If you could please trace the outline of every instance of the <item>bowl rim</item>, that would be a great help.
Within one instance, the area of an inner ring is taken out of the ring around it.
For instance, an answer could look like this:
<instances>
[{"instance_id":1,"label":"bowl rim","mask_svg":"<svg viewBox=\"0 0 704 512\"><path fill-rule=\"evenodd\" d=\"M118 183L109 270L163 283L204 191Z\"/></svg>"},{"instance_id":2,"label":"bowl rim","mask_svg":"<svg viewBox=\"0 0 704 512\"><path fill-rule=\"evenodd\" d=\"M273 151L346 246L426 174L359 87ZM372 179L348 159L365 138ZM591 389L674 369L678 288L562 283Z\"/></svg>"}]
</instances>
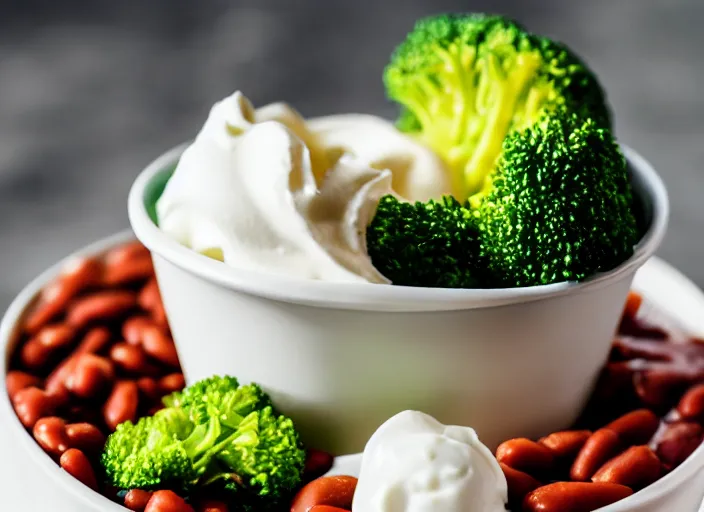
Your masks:
<instances>
[{"instance_id":1,"label":"bowl rim","mask_svg":"<svg viewBox=\"0 0 704 512\"><path fill-rule=\"evenodd\" d=\"M50 267L24 287L11 303L0 322L0 347L4 355L4 363L0 371L0 417L4 417L9 432L20 438L20 442L29 455L31 460L60 485L77 498L99 510L118 512L126 510L123 506L92 490L82 484L59 467L37 444L18 419L10 402L6 387L6 378L13 343L19 321L36 298L43 287L58 275L63 268L76 258L102 254L112 247L134 239L134 235L129 229L99 240L73 253ZM702 443L679 467L653 484L616 503L599 509L595 512L632 512L635 507L650 503L667 494L704 468L704 443ZM662 266L669 267L675 274L680 272L661 260L654 258ZM339 464L359 454L337 457ZM697 287L697 292L704 296Z\"/></svg>"},{"instance_id":2,"label":"bowl rim","mask_svg":"<svg viewBox=\"0 0 704 512\"><path fill-rule=\"evenodd\" d=\"M294 277L255 270L234 268L200 254L182 245L158 228L150 217L146 203L157 181L172 170L188 143L183 143L167 151L154 160L138 175L129 192L128 205L129 220L138 239L155 254L184 271L220 286L249 294L274 300L325 308L393 312L421 312L475 309L534 301L601 288L634 273L657 249L665 235L669 218L669 202L665 185L653 167L637 152L626 146L621 146L631 170L643 189L642 194L652 209L652 218L649 228L636 246L632 256L613 270L599 274L583 282L563 282L545 285L517 288L483 289L462 289L428 288L383 284L331 282Z\"/></svg>"}]
</instances>

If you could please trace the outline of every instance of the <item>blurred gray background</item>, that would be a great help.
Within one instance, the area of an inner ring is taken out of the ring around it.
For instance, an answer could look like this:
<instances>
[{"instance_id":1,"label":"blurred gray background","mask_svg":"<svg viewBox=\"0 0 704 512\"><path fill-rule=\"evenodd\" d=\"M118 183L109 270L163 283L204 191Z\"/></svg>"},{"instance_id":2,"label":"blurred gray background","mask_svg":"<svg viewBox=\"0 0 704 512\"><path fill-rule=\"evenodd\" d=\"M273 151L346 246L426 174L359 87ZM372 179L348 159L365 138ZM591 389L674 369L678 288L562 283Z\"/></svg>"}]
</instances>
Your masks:
<instances>
[{"instance_id":1,"label":"blurred gray background","mask_svg":"<svg viewBox=\"0 0 704 512\"><path fill-rule=\"evenodd\" d=\"M307 116L355 110L393 116L396 110L384 99L380 73L392 50L419 16L444 11L489 11L513 15L534 31L565 41L588 61L601 78L613 105L619 138L645 155L666 179L673 205L670 231L660 254L704 286L704 267L698 263L704 251L704 63L704 0L503 1L379 0L259 0L253 1L163 0L0 0L0 306L3 310L23 285L48 265L86 243L127 227L126 196L136 174L160 152L195 135L213 102L240 88L257 104L286 99Z\"/></svg>"}]
</instances>

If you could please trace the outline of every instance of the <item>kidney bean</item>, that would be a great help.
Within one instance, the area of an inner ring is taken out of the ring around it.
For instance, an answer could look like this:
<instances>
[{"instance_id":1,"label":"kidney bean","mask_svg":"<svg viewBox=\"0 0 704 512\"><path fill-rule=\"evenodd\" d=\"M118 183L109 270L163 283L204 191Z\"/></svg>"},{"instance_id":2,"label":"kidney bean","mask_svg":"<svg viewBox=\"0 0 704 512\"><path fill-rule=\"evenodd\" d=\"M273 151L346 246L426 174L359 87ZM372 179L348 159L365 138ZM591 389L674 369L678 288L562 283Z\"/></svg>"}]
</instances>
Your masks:
<instances>
[{"instance_id":1,"label":"kidney bean","mask_svg":"<svg viewBox=\"0 0 704 512\"><path fill-rule=\"evenodd\" d=\"M78 359L74 356L70 356L62 362L50 373L45 382L45 389L48 394L62 397L64 400L68 400L68 389L65 385L69 375L71 375L75 368Z\"/></svg>"},{"instance_id":2,"label":"kidney bean","mask_svg":"<svg viewBox=\"0 0 704 512\"><path fill-rule=\"evenodd\" d=\"M565 459L573 457L578 453L592 434L590 430L574 430L572 431L566 431L556 432L539 440L539 443L549 448L556 457L561 459Z\"/></svg>"},{"instance_id":3,"label":"kidney bean","mask_svg":"<svg viewBox=\"0 0 704 512\"><path fill-rule=\"evenodd\" d=\"M149 250L142 244L138 241L133 241L118 246L110 250L106 253L104 258L107 266L111 266L118 265L122 263L150 255Z\"/></svg>"},{"instance_id":4,"label":"kidney bean","mask_svg":"<svg viewBox=\"0 0 704 512\"><path fill-rule=\"evenodd\" d=\"M103 284L110 287L115 286L120 286L146 280L153 274L153 265L151 257L149 254L145 256L134 257L125 261L115 263L107 262L103 281Z\"/></svg>"},{"instance_id":5,"label":"kidney bean","mask_svg":"<svg viewBox=\"0 0 704 512\"><path fill-rule=\"evenodd\" d=\"M640 409L624 415L607 425L607 428L617 433L622 441L626 445L635 445L647 443L658 429L660 421L658 417L651 411L647 409Z\"/></svg>"},{"instance_id":6,"label":"kidney bean","mask_svg":"<svg viewBox=\"0 0 704 512\"><path fill-rule=\"evenodd\" d=\"M185 379L182 373L171 373L161 378L158 383L159 388L161 395L169 394L177 391L181 391L185 386Z\"/></svg>"},{"instance_id":7,"label":"kidney bean","mask_svg":"<svg viewBox=\"0 0 704 512\"><path fill-rule=\"evenodd\" d=\"M188 504L185 500L172 491L168 490L158 490L153 494L146 507L144 512L194 512L193 507Z\"/></svg>"},{"instance_id":8,"label":"kidney bean","mask_svg":"<svg viewBox=\"0 0 704 512\"><path fill-rule=\"evenodd\" d=\"M98 487L96 477L93 469L86 455L81 451L74 448L70 448L63 453L60 458L60 466L75 478L85 485L92 489L97 491Z\"/></svg>"},{"instance_id":9,"label":"kidney bean","mask_svg":"<svg viewBox=\"0 0 704 512\"><path fill-rule=\"evenodd\" d=\"M620 438L616 432L607 428L603 428L598 430L588 438L572 465L570 472L570 476L572 480L585 482L589 481L596 471L609 459L616 453L620 443Z\"/></svg>"},{"instance_id":10,"label":"kidney bean","mask_svg":"<svg viewBox=\"0 0 704 512\"><path fill-rule=\"evenodd\" d=\"M35 339L31 339L23 345L20 351L20 360L24 367L33 370L37 370L43 367L48 361L50 357L50 351Z\"/></svg>"},{"instance_id":11,"label":"kidney bean","mask_svg":"<svg viewBox=\"0 0 704 512\"><path fill-rule=\"evenodd\" d=\"M107 328L99 326L91 329L87 332L74 352L75 354L88 353L97 354L106 348L111 339L111 333Z\"/></svg>"},{"instance_id":12,"label":"kidney bean","mask_svg":"<svg viewBox=\"0 0 704 512\"><path fill-rule=\"evenodd\" d=\"M6 378L6 387L8 395L12 401L17 393L21 390L31 386L38 387L41 383L41 379L38 377L28 373L17 370L8 371Z\"/></svg>"},{"instance_id":13,"label":"kidney bean","mask_svg":"<svg viewBox=\"0 0 704 512\"><path fill-rule=\"evenodd\" d=\"M196 512L228 512L229 510L228 506L224 502L213 500L207 500L198 504L196 508Z\"/></svg>"},{"instance_id":14,"label":"kidney bean","mask_svg":"<svg viewBox=\"0 0 704 512\"><path fill-rule=\"evenodd\" d=\"M152 278L145 286L140 293L138 301L141 307L150 312L150 314L153 320L159 327L168 329L168 322L161 297L156 278Z\"/></svg>"},{"instance_id":15,"label":"kidney bean","mask_svg":"<svg viewBox=\"0 0 704 512\"><path fill-rule=\"evenodd\" d=\"M122 330L122 335L126 342L132 345L139 345L142 343L143 331L146 328L154 325L152 321L146 317L142 316L135 316L128 319L123 323Z\"/></svg>"},{"instance_id":16,"label":"kidney bean","mask_svg":"<svg viewBox=\"0 0 704 512\"><path fill-rule=\"evenodd\" d=\"M524 512L589 512L608 505L630 496L634 492L629 488L622 485L606 483L564 482L557 482L539 488L528 494L524 501L523 508Z\"/></svg>"},{"instance_id":17,"label":"kidney bean","mask_svg":"<svg viewBox=\"0 0 704 512\"><path fill-rule=\"evenodd\" d=\"M121 316L126 314L136 306L136 297L133 292L122 290L106 290L91 294L78 300L68 307L67 320L70 325L80 328L97 321L107 321Z\"/></svg>"},{"instance_id":18,"label":"kidney bean","mask_svg":"<svg viewBox=\"0 0 704 512\"><path fill-rule=\"evenodd\" d=\"M60 404L57 398L44 392L36 387L31 386L17 392L14 397L13 404L16 413L22 424L27 428L33 428L37 421L43 417L52 415Z\"/></svg>"},{"instance_id":19,"label":"kidney bean","mask_svg":"<svg viewBox=\"0 0 704 512\"><path fill-rule=\"evenodd\" d=\"M672 470L680 464L696 450L701 443L704 436L704 431L700 424L689 422L677 422L665 426L662 432L654 438L655 451L667 470Z\"/></svg>"},{"instance_id":20,"label":"kidney bean","mask_svg":"<svg viewBox=\"0 0 704 512\"><path fill-rule=\"evenodd\" d=\"M88 353L83 353L76 356L76 361L72 371L68 373L64 382L67 389L73 394L83 398L89 398L94 397L100 393L114 378L114 369L111 361L105 358Z\"/></svg>"},{"instance_id":21,"label":"kidney bean","mask_svg":"<svg viewBox=\"0 0 704 512\"><path fill-rule=\"evenodd\" d=\"M642 296L638 293L633 291L629 291L623 313L624 317L631 318L635 318L642 304L643 300Z\"/></svg>"},{"instance_id":22,"label":"kidney bean","mask_svg":"<svg viewBox=\"0 0 704 512\"><path fill-rule=\"evenodd\" d=\"M661 473L661 464L656 454L647 446L634 446L612 459L603 465L595 474L592 478L592 482L603 483L611 483L625 485L634 489L642 488L650 484L659 478Z\"/></svg>"},{"instance_id":23,"label":"kidney bean","mask_svg":"<svg viewBox=\"0 0 704 512\"><path fill-rule=\"evenodd\" d=\"M171 367L179 368L179 360L175 345L171 339L154 325L143 330L142 346L145 352L150 356L164 364Z\"/></svg>"},{"instance_id":24,"label":"kidney bean","mask_svg":"<svg viewBox=\"0 0 704 512\"><path fill-rule=\"evenodd\" d=\"M56 280L44 288L35 307L26 318L24 324L24 330L30 334L34 334L64 311L73 297L97 282L102 272L102 263L94 258L79 258L68 263Z\"/></svg>"},{"instance_id":25,"label":"kidney bean","mask_svg":"<svg viewBox=\"0 0 704 512\"><path fill-rule=\"evenodd\" d=\"M137 413L139 392L137 385L134 381L120 381L115 384L111 393L104 405L103 410L104 419L106 424L111 430L115 430L117 425L128 420L135 421Z\"/></svg>"},{"instance_id":26,"label":"kidney bean","mask_svg":"<svg viewBox=\"0 0 704 512\"><path fill-rule=\"evenodd\" d=\"M521 504L525 496L542 485L540 482L528 474L510 467L503 463L499 463L507 481L509 503L513 506L517 506Z\"/></svg>"},{"instance_id":27,"label":"kidney bean","mask_svg":"<svg viewBox=\"0 0 704 512\"><path fill-rule=\"evenodd\" d=\"M36 335L36 336L25 343L20 352L20 357L23 364L27 367L33 369L42 368L56 351L71 344L75 335L75 331L72 327L62 324L56 325L48 325L42 328Z\"/></svg>"},{"instance_id":28,"label":"kidney bean","mask_svg":"<svg viewBox=\"0 0 704 512\"><path fill-rule=\"evenodd\" d=\"M672 404L677 395L685 389L690 383L690 376L678 369L668 367L663 368L653 368L635 372L633 380L636 393L644 405L658 410L663 408Z\"/></svg>"},{"instance_id":29,"label":"kidney bean","mask_svg":"<svg viewBox=\"0 0 704 512\"><path fill-rule=\"evenodd\" d=\"M326 505L316 505L316 506L311 507L310 512L348 512L348 510L337 507Z\"/></svg>"},{"instance_id":30,"label":"kidney bean","mask_svg":"<svg viewBox=\"0 0 704 512\"><path fill-rule=\"evenodd\" d=\"M320 477L329 471L333 464L335 458L330 454L321 450L311 449L307 450L304 472L304 478L307 480L311 480Z\"/></svg>"},{"instance_id":31,"label":"kidney bean","mask_svg":"<svg viewBox=\"0 0 704 512\"><path fill-rule=\"evenodd\" d=\"M118 366L127 372L138 373L146 373L150 368L144 352L140 347L121 342L112 346L110 352L110 359Z\"/></svg>"},{"instance_id":32,"label":"kidney bean","mask_svg":"<svg viewBox=\"0 0 704 512\"><path fill-rule=\"evenodd\" d=\"M554 461L554 457L550 449L538 443L525 438L516 438L503 443L496 449L496 459L512 468L524 471L544 471L550 469L553 465Z\"/></svg>"},{"instance_id":33,"label":"kidney bean","mask_svg":"<svg viewBox=\"0 0 704 512\"><path fill-rule=\"evenodd\" d=\"M152 496L153 492L136 489L132 489L125 494L124 501L124 506L130 510L137 512L143 512Z\"/></svg>"},{"instance_id":34,"label":"kidney bean","mask_svg":"<svg viewBox=\"0 0 704 512\"><path fill-rule=\"evenodd\" d=\"M64 427L69 446L73 448L77 448L85 453L96 454L103 450L106 439L103 433L93 424L85 422L68 424Z\"/></svg>"},{"instance_id":35,"label":"kidney bean","mask_svg":"<svg viewBox=\"0 0 704 512\"><path fill-rule=\"evenodd\" d=\"M140 377L136 382L141 396L150 402L159 399L162 395L159 385L155 379L151 377Z\"/></svg>"},{"instance_id":36,"label":"kidney bean","mask_svg":"<svg viewBox=\"0 0 704 512\"><path fill-rule=\"evenodd\" d=\"M683 419L701 420L704 419L704 384L700 384L690 388L681 399L677 407L677 409Z\"/></svg>"},{"instance_id":37,"label":"kidney bean","mask_svg":"<svg viewBox=\"0 0 704 512\"><path fill-rule=\"evenodd\" d=\"M33 435L38 444L49 454L58 457L69 448L69 440L66 434L65 423L63 419L56 417L45 417L38 420L33 427Z\"/></svg>"},{"instance_id":38,"label":"kidney bean","mask_svg":"<svg viewBox=\"0 0 704 512\"><path fill-rule=\"evenodd\" d=\"M292 502L290 512L309 512L312 507L316 505L327 505L344 509L350 510L354 493L357 483L357 478L350 476L329 476L318 478L307 484L297 493Z\"/></svg>"}]
</instances>

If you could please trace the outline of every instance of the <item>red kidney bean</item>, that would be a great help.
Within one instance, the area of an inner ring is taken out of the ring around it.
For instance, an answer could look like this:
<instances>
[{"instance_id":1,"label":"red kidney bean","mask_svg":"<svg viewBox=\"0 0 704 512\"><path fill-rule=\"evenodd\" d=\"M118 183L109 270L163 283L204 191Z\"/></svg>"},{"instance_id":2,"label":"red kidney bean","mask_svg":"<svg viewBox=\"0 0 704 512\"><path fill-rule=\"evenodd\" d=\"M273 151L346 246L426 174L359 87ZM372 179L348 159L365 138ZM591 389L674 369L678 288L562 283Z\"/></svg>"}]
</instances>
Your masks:
<instances>
[{"instance_id":1,"label":"red kidney bean","mask_svg":"<svg viewBox=\"0 0 704 512\"><path fill-rule=\"evenodd\" d=\"M24 330L30 334L34 334L64 311L65 311L69 303L77 294L95 284L99 279L102 272L102 263L94 258L78 258L68 263L56 280L44 288L35 306L24 321Z\"/></svg>"},{"instance_id":2,"label":"red kidney bean","mask_svg":"<svg viewBox=\"0 0 704 512\"><path fill-rule=\"evenodd\" d=\"M13 401L13 405L16 413L22 424L27 428L33 428L37 421L43 417L52 415L60 404L55 396L49 395L40 389L31 386L21 390L16 393Z\"/></svg>"},{"instance_id":3,"label":"red kidney bean","mask_svg":"<svg viewBox=\"0 0 704 512\"><path fill-rule=\"evenodd\" d=\"M136 382L141 396L148 401L154 401L158 399L162 396L159 385L155 379L151 377L141 377Z\"/></svg>"},{"instance_id":4,"label":"red kidney bean","mask_svg":"<svg viewBox=\"0 0 704 512\"><path fill-rule=\"evenodd\" d=\"M349 476L329 476L316 479L304 486L297 494L294 498L291 505L291 512L309 512L312 507L316 505L327 505L344 509L350 510L354 493L357 483L357 478Z\"/></svg>"},{"instance_id":5,"label":"red kidney bean","mask_svg":"<svg viewBox=\"0 0 704 512\"><path fill-rule=\"evenodd\" d=\"M139 393L137 385L134 381L120 381L115 384L111 393L104 405L103 410L104 419L106 424L111 430L115 430L118 424L129 420L134 422L136 419Z\"/></svg>"},{"instance_id":6,"label":"red kidney bean","mask_svg":"<svg viewBox=\"0 0 704 512\"><path fill-rule=\"evenodd\" d=\"M503 443L496 449L496 457L499 462L503 463L512 468L527 472L548 470L553 466L554 460L553 453L546 447L536 442L523 438L516 438Z\"/></svg>"},{"instance_id":7,"label":"red kidney bean","mask_svg":"<svg viewBox=\"0 0 704 512\"><path fill-rule=\"evenodd\" d=\"M106 438L104 434L93 424L85 422L69 424L65 426L65 431L69 446L73 448L77 448L85 453L92 454L97 454L101 452L105 444Z\"/></svg>"},{"instance_id":8,"label":"red kidney bean","mask_svg":"<svg viewBox=\"0 0 704 512\"><path fill-rule=\"evenodd\" d=\"M6 377L6 387L8 395L12 401L16 394L21 390L31 386L37 387L41 384L41 380L39 377L17 370L11 370Z\"/></svg>"},{"instance_id":9,"label":"red kidney bean","mask_svg":"<svg viewBox=\"0 0 704 512\"><path fill-rule=\"evenodd\" d=\"M308 449L306 457L304 472L305 477L308 481L322 476L330 470L334 461L334 457L328 453L320 450L312 449Z\"/></svg>"},{"instance_id":10,"label":"red kidney bean","mask_svg":"<svg viewBox=\"0 0 704 512\"><path fill-rule=\"evenodd\" d=\"M69 440L66 434L65 423L63 419L56 417L45 417L38 420L33 427L33 435L38 444L49 454L58 457L69 448Z\"/></svg>"},{"instance_id":11,"label":"red kidney bean","mask_svg":"<svg viewBox=\"0 0 704 512\"><path fill-rule=\"evenodd\" d=\"M663 463L666 469L671 470L678 466L698 448L704 437L704 431L700 424L689 422L677 422L665 426L662 432L658 434L654 440L655 450L658 456Z\"/></svg>"},{"instance_id":12,"label":"red kidney bean","mask_svg":"<svg viewBox=\"0 0 704 512\"><path fill-rule=\"evenodd\" d=\"M168 329L168 322L161 297L156 278L152 278L145 286L140 293L138 301L141 307L150 312L151 317L158 326L164 329Z\"/></svg>"},{"instance_id":13,"label":"red kidney bean","mask_svg":"<svg viewBox=\"0 0 704 512\"><path fill-rule=\"evenodd\" d=\"M592 434L590 430L576 430L572 431L563 431L554 433L541 439L539 443L550 449L556 458L564 459L574 457L581 449Z\"/></svg>"},{"instance_id":14,"label":"red kidney bean","mask_svg":"<svg viewBox=\"0 0 704 512\"><path fill-rule=\"evenodd\" d=\"M100 393L114 378L114 370L111 361L105 358L88 353L83 353L76 356L76 361L72 371L66 377L64 382L67 389L73 394L83 398L89 398L94 397Z\"/></svg>"},{"instance_id":15,"label":"red kidney bean","mask_svg":"<svg viewBox=\"0 0 704 512\"><path fill-rule=\"evenodd\" d=\"M134 512L143 512L152 496L153 492L136 489L132 489L125 494L124 501L125 507Z\"/></svg>"},{"instance_id":16,"label":"red kidney bean","mask_svg":"<svg viewBox=\"0 0 704 512\"><path fill-rule=\"evenodd\" d=\"M634 492L629 488L622 485L606 483L558 482L538 488L526 496L523 507L524 512L589 512L608 505L630 496Z\"/></svg>"},{"instance_id":17,"label":"red kidney bean","mask_svg":"<svg viewBox=\"0 0 704 512\"><path fill-rule=\"evenodd\" d=\"M93 469L88 459L82 451L74 448L70 448L61 455L60 462L60 466L75 478L85 485L94 490L98 490L97 480Z\"/></svg>"},{"instance_id":18,"label":"red kidney bean","mask_svg":"<svg viewBox=\"0 0 704 512\"><path fill-rule=\"evenodd\" d=\"M638 489L650 484L659 478L661 473L661 464L656 454L647 446L633 446L621 454L610 460L601 467L592 478L592 481L598 483L609 483L625 485L633 489Z\"/></svg>"},{"instance_id":19,"label":"red kidney bean","mask_svg":"<svg viewBox=\"0 0 704 512\"><path fill-rule=\"evenodd\" d=\"M97 354L105 349L111 341L111 333L107 328L99 326L93 328L88 331L74 352L75 354L88 353Z\"/></svg>"},{"instance_id":20,"label":"red kidney bean","mask_svg":"<svg viewBox=\"0 0 704 512\"><path fill-rule=\"evenodd\" d=\"M106 253L105 258L105 262L106 266L117 266L129 261L150 256L149 250L142 244L138 241L134 241L117 246Z\"/></svg>"},{"instance_id":21,"label":"red kidney bean","mask_svg":"<svg viewBox=\"0 0 704 512\"><path fill-rule=\"evenodd\" d=\"M507 481L509 503L515 506L520 505L526 495L542 485L540 482L528 474L510 467L503 463L499 463Z\"/></svg>"},{"instance_id":22,"label":"red kidney bean","mask_svg":"<svg viewBox=\"0 0 704 512\"><path fill-rule=\"evenodd\" d=\"M110 359L119 367L128 372L135 373L145 373L149 370L154 370L150 366L146 358L144 351L139 347L122 342L116 344L111 347L110 354Z\"/></svg>"},{"instance_id":23,"label":"red kidney bean","mask_svg":"<svg viewBox=\"0 0 704 512\"><path fill-rule=\"evenodd\" d=\"M640 409L624 415L607 425L608 429L612 430L618 434L622 442L626 445L635 445L647 443L658 429L660 422L659 418L651 411L647 409Z\"/></svg>"},{"instance_id":24,"label":"red kidney bean","mask_svg":"<svg viewBox=\"0 0 704 512\"><path fill-rule=\"evenodd\" d=\"M157 327L153 326L143 329L142 347L147 354L153 358L166 365L172 367L179 368L179 361L177 352L173 341Z\"/></svg>"},{"instance_id":25,"label":"red kidney bean","mask_svg":"<svg viewBox=\"0 0 704 512\"><path fill-rule=\"evenodd\" d=\"M607 428L603 428L598 430L591 435L579 452L570 470L570 476L572 480L585 482L590 480L596 471L610 458L616 453L620 443L619 435L614 431Z\"/></svg>"},{"instance_id":26,"label":"red kidney bean","mask_svg":"<svg viewBox=\"0 0 704 512\"><path fill-rule=\"evenodd\" d=\"M154 325L152 321L146 317L142 316L135 316L128 319L123 323L122 330L122 335L126 342L132 345L139 345L142 343L143 333L144 329Z\"/></svg>"},{"instance_id":27,"label":"red kidney bean","mask_svg":"<svg viewBox=\"0 0 704 512\"><path fill-rule=\"evenodd\" d=\"M144 512L194 512L193 507L188 504L185 500L172 491L168 490L158 490L153 494L146 507Z\"/></svg>"},{"instance_id":28,"label":"red kidney bean","mask_svg":"<svg viewBox=\"0 0 704 512\"><path fill-rule=\"evenodd\" d=\"M148 254L131 258L124 261L120 261L115 263L108 261L106 265L103 284L108 287L125 285L148 279L153 273L153 266L151 256Z\"/></svg>"},{"instance_id":29,"label":"red kidney bean","mask_svg":"<svg viewBox=\"0 0 704 512\"><path fill-rule=\"evenodd\" d=\"M228 512L229 510L228 506L224 502L213 500L207 500L207 501L200 502L196 508L196 512Z\"/></svg>"},{"instance_id":30,"label":"red kidney bean","mask_svg":"<svg viewBox=\"0 0 704 512\"><path fill-rule=\"evenodd\" d=\"M67 315L67 320L69 324L78 328L82 328L97 321L107 321L125 315L137 306L136 296L133 292L122 290L105 290L84 297L78 300L70 306Z\"/></svg>"},{"instance_id":31,"label":"red kidney bean","mask_svg":"<svg viewBox=\"0 0 704 512\"><path fill-rule=\"evenodd\" d=\"M185 386L185 379L182 373L173 373L165 376L160 379L158 383L159 388L161 395L169 394L177 391L181 391Z\"/></svg>"},{"instance_id":32,"label":"red kidney bean","mask_svg":"<svg viewBox=\"0 0 704 512\"><path fill-rule=\"evenodd\" d=\"M683 420L684 419L689 419L697 421L704 420L704 384L700 384L694 386L687 391L678 404L677 409Z\"/></svg>"}]
</instances>

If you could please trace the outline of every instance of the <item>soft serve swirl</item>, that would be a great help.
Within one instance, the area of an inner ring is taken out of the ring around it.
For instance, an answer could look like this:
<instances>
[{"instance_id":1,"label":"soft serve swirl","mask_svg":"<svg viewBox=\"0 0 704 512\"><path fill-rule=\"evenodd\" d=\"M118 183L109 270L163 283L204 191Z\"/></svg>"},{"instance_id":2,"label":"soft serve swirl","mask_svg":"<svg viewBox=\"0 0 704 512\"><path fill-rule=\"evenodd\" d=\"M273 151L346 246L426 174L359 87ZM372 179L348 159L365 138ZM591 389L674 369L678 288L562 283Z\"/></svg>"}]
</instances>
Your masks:
<instances>
[{"instance_id":1,"label":"soft serve swirl","mask_svg":"<svg viewBox=\"0 0 704 512\"><path fill-rule=\"evenodd\" d=\"M182 244L236 268L264 271L311 279L345 282L389 283L372 265L366 249L366 229L382 196L391 193L414 200L422 200L448 193L446 173L441 160L429 150L396 131L388 122L363 115L358 119L333 116L316 131L293 109L282 103L272 104L256 110L239 91L213 106L203 127L193 142L184 152L156 207L160 228Z\"/></svg>"}]
</instances>

